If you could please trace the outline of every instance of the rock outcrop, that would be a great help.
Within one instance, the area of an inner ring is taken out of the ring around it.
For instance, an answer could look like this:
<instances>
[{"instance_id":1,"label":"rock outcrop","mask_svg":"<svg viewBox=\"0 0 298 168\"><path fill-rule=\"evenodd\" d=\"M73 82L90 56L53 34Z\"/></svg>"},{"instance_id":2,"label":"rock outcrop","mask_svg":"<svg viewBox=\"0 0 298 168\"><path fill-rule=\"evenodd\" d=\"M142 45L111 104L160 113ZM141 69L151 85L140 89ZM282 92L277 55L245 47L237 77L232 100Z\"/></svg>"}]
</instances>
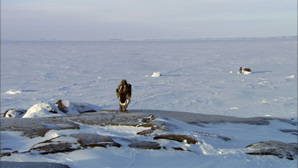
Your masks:
<instances>
[{"instance_id":1,"label":"rock outcrop","mask_svg":"<svg viewBox=\"0 0 298 168\"><path fill-rule=\"evenodd\" d=\"M0 167L3 168L69 168L69 166L62 164L55 163L41 162L15 162L1 161L0 163Z\"/></svg>"},{"instance_id":2,"label":"rock outcrop","mask_svg":"<svg viewBox=\"0 0 298 168\"><path fill-rule=\"evenodd\" d=\"M82 113L82 114L51 117L33 118L11 118L3 119L1 125L1 131L17 131L22 132L22 135L30 138L43 137L51 130L79 130L81 126L87 125L90 126L97 126L101 127L110 126L126 126L143 128L141 132L136 132L136 136L142 136L147 137L148 140L138 140L134 138L120 137L113 137L92 133L76 133L61 135L38 143L32 146L30 150L22 152L27 152L45 154L64 152L69 152L85 148L98 147L117 147L119 148L123 146L120 142L124 141L128 143L128 147L142 149L169 149L182 150L183 143L196 144L198 141L188 135L176 134L175 131L179 129L180 125L175 125L172 119L159 115L160 114L155 115L137 112L121 113L111 110L107 111L104 111L92 113ZM173 146L167 146L167 147L160 145L159 140L161 139L172 141L180 142L182 146L176 144ZM222 140L220 135L215 135L211 138L215 138ZM2 154L5 155L9 155L13 153ZM193 132L194 134L198 134L198 132Z\"/></svg>"},{"instance_id":3,"label":"rock outcrop","mask_svg":"<svg viewBox=\"0 0 298 168\"><path fill-rule=\"evenodd\" d=\"M117 143L111 138L107 136L105 136L94 134L85 133L82 133L78 134L73 134L65 135L61 136L41 142L33 146L29 151L30 152L38 151L41 154L46 154L64 152L69 152L80 149L90 147L121 147L121 145Z\"/></svg>"},{"instance_id":4,"label":"rock outcrop","mask_svg":"<svg viewBox=\"0 0 298 168\"><path fill-rule=\"evenodd\" d=\"M284 158L284 157L290 160L297 158L298 154L298 144L296 143L286 143L275 141L263 141L261 142L255 143L247 146L246 149L247 147L250 151L246 153L250 155L271 155L276 156L279 158Z\"/></svg>"},{"instance_id":5,"label":"rock outcrop","mask_svg":"<svg viewBox=\"0 0 298 168\"><path fill-rule=\"evenodd\" d=\"M103 110L98 112L87 112L70 115L63 115L51 117L29 118L3 118L1 121L1 131L15 131L22 132L22 135L30 138L45 137L50 132L63 132L60 134L50 134L55 136L44 140L35 144L26 151L19 151L15 149L1 149L0 157L7 157L19 153L35 153L44 155L49 154L69 152L82 149L99 147L106 148L118 148L127 147L136 149L151 150L172 150L193 152L193 147L197 146L200 150L200 145L204 144L206 139L222 143L227 143L234 140L226 136L200 131L197 128L205 128L204 124L213 123L225 122L261 125L266 125L274 118L257 118L241 119L234 117L216 116L196 114L184 113L148 110L134 110L123 113L113 110ZM273 155L282 158L286 158L290 160L297 158L298 152L297 144L287 144L282 142L272 141L264 141L247 146L247 154L252 155ZM121 131L122 127L132 129L132 127L137 130L133 136L123 137L119 134L115 135L104 134L100 131L80 132L83 127L92 127L92 130L102 129L103 131L107 127ZM70 107L60 101L56 108L60 111L67 111L66 107ZM282 132L296 135L297 130L279 129ZM293 121L282 119L276 119L282 122L295 125Z\"/></svg>"},{"instance_id":6,"label":"rock outcrop","mask_svg":"<svg viewBox=\"0 0 298 168\"><path fill-rule=\"evenodd\" d=\"M3 117L14 118L22 118L25 114L27 111L28 110L22 109L10 109L6 111L3 115Z\"/></svg>"},{"instance_id":7,"label":"rock outcrop","mask_svg":"<svg viewBox=\"0 0 298 168\"><path fill-rule=\"evenodd\" d=\"M102 110L102 108L98 106L86 103L78 103L72 102L65 100L61 100L61 99L54 103L46 103L44 102L35 104L27 110L23 109L10 109L6 111L3 115L3 117L12 118L30 118L47 117L64 115L77 114L89 112L95 112L101 110Z\"/></svg>"}]
</instances>

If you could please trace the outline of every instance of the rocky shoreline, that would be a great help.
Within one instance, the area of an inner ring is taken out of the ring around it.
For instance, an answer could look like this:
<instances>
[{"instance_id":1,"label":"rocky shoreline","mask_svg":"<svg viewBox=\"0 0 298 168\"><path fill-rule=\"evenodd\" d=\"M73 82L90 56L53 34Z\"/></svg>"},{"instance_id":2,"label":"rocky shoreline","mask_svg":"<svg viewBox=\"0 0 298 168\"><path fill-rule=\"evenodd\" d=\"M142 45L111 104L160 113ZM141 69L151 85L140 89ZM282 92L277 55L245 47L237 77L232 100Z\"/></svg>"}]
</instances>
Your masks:
<instances>
[{"instance_id":1,"label":"rocky shoreline","mask_svg":"<svg viewBox=\"0 0 298 168\"><path fill-rule=\"evenodd\" d=\"M15 149L1 148L1 157L9 157L16 154L25 153L39 154L43 155L68 152L90 148L100 147L107 148L121 148L124 146L134 149L155 150L173 150L189 152L193 152L192 147L198 145L202 144L201 138L215 139L217 141L223 141L228 142L234 139L223 135L200 131L192 128L192 126L204 128L206 124L229 123L238 123L252 125L268 125L272 121L277 120L292 125L298 125L295 122L285 119L262 117L250 118L242 118L223 116L206 115L189 113L151 110L131 110L128 112L120 112L113 110L102 110L97 112L87 112L79 114L75 114L49 117L29 118L1 118L1 131L13 131L22 132L22 136L30 138L43 137L51 131L78 130L85 126L107 127L110 126L143 128L135 136L143 138L113 136L101 135L97 133L92 133L88 132L82 133L71 133L71 132L44 140L35 144L28 151L19 151ZM248 144L245 148L249 151L245 152L250 155L271 155L292 160L297 159L298 151L298 145L281 142L270 141L262 142L263 141L252 144ZM297 135L297 130L286 130L280 129L281 132ZM162 139L167 141L176 142L163 145L160 141ZM11 165L11 162L2 162L1 165ZM182 130L186 128L189 130Z\"/></svg>"}]
</instances>

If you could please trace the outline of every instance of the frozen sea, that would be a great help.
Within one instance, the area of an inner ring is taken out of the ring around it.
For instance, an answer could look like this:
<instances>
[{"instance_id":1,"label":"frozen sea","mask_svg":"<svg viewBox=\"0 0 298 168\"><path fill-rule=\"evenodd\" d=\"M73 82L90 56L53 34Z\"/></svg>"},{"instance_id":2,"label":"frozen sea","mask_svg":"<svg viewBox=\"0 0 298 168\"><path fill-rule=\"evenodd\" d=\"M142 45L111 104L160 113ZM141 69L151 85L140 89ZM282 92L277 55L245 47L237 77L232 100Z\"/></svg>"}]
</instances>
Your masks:
<instances>
[{"instance_id":1,"label":"frozen sea","mask_svg":"<svg viewBox=\"0 0 298 168\"><path fill-rule=\"evenodd\" d=\"M210 39L147 41L24 41L1 41L1 114L8 109L28 109L36 103L45 102L54 103L60 99L76 102L83 102L97 105L105 109L118 109L118 102L115 95L115 90L122 79L126 79L133 86L131 103L127 109L150 109L191 112L195 113L247 117L266 116L288 118L297 117L297 37L274 37L270 38L244 38L222 39ZM237 74L240 66L251 68L252 73L248 75Z\"/></svg>"}]
</instances>

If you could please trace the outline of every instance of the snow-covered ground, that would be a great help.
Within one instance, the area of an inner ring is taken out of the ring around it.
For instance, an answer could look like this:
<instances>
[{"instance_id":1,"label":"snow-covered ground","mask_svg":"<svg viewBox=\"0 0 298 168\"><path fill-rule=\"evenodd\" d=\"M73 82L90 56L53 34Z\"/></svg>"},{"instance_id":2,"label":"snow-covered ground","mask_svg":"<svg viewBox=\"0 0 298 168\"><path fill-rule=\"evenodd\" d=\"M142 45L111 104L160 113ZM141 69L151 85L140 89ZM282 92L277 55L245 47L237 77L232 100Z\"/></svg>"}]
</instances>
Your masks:
<instances>
[{"instance_id":1,"label":"snow-covered ground","mask_svg":"<svg viewBox=\"0 0 298 168\"><path fill-rule=\"evenodd\" d=\"M245 154L254 151L246 146L263 141L270 141L286 143L286 144L295 143L297 139L297 129L296 135L282 130L295 130L298 126L292 124L295 122L288 120L267 120L249 119L248 122L234 120L235 123L231 122L222 122L230 119L223 117L210 115L205 118L187 113L187 115L191 115L193 120L196 118L207 123L191 124L163 116L173 115L187 122L188 117L178 117L179 113L171 112L148 110L141 111L135 110L133 112L127 113L101 112L85 114L78 116L72 115L56 122L57 117L50 119L38 118L30 119L20 119L14 120L10 118L2 119L3 123L1 135L1 144L2 152L9 152L18 151L10 156L2 156L1 161L26 162L45 162L65 164L73 168L88 167L92 168L101 167L170 167L200 167L204 168L215 167L245 167L249 168L254 167L271 167L278 168L282 167L293 168L297 166L298 150L294 155L294 149L287 148L282 145L276 156L269 155L267 156L257 155L259 156ZM50 146L41 150L33 149L39 146L45 145L55 138L59 138L52 144L57 144L65 142L72 143L73 149L78 147L78 141L72 137L67 137L72 134L80 134L87 137L91 134L95 136L108 136L121 145L121 147L90 147L84 148L70 152L61 152L43 155L39 153L52 151ZM149 116L150 113L157 117L148 123L157 126L153 133L144 136L137 133L148 130L148 126L133 126L135 122L141 123L141 120L135 120L135 116ZM184 135L189 136L198 142L192 143L188 143L188 141L179 142L165 139L156 139L155 135L171 135L169 134ZM143 142L158 143L162 149L141 149L129 147L132 142ZM51 128L43 137L37 136L32 130L38 132L37 128L41 128L40 126L47 128ZM24 129L27 136L21 136L23 133L7 130L16 129L20 129L21 124ZM273 152L278 147L270 145L262 148L269 152ZM74 121L78 124L80 129L71 129L69 124ZM290 160L285 157L295 155L294 160ZM117 125L116 121L120 121L123 125ZM108 116L116 117L111 121ZM217 122L208 122L208 120L217 120ZM259 124L252 124L256 122L257 120ZM35 128L29 126L34 124ZM110 125L109 121L115 124ZM177 148L182 150L173 150Z\"/></svg>"},{"instance_id":2,"label":"snow-covered ground","mask_svg":"<svg viewBox=\"0 0 298 168\"><path fill-rule=\"evenodd\" d=\"M2 41L1 46L1 113L5 112L8 108L28 109L35 104L41 102L49 102L53 103L61 99L77 102L84 102L100 106L105 109L118 109L118 103L115 97L115 90L122 79L126 79L133 87L130 109L153 109L179 111L198 113L227 115L243 117L268 116L279 117L294 117L297 113L297 37L285 37L283 38L249 38L227 39L213 39L170 41L115 41L93 42L30 42L24 41L12 42ZM248 75L236 74L241 66L251 68L252 73Z\"/></svg>"},{"instance_id":3,"label":"snow-covered ground","mask_svg":"<svg viewBox=\"0 0 298 168\"><path fill-rule=\"evenodd\" d=\"M253 117L266 116L297 120L297 37L278 37L272 38L201 39L195 40L160 41L116 41L82 42L30 41L1 41L1 114L10 109L25 109L34 113L26 114L30 117L39 117L34 112L38 111L48 112L40 108L44 104L52 105L61 99L70 102L83 102L97 109L118 109L118 103L115 93L116 88L122 79L126 79L132 86L132 99L128 109L146 109L189 112L200 114L222 115L240 117ZM217 134L231 138L231 143L219 140L201 139L199 146L185 144L185 148L193 150L192 152L169 150L149 150L124 148L95 148L51 155L19 154L0 158L7 161L50 162L67 164L71 167L96 167L100 165L104 167L285 167L296 167L296 159L292 161L271 156L252 156L245 154L247 145L261 141L272 140L287 143L297 143L297 135L281 132L280 129L297 129L297 126L274 120L268 125L261 126L235 123L206 124L205 127L191 125L170 120L181 127L178 131L186 133L195 130L212 134ZM27 151L36 143L59 135L68 134L73 131L62 130L49 132L43 137L29 139L16 132L7 131L1 132L1 146L20 151ZM143 140L147 138L135 135L143 128L110 126L104 127L83 125L80 129L75 131L79 133L93 132L104 135L130 137ZM253 73L245 75L237 73L240 67L249 67ZM168 141L160 140L161 145L167 145ZM72 115L78 112L72 110Z\"/></svg>"}]
</instances>

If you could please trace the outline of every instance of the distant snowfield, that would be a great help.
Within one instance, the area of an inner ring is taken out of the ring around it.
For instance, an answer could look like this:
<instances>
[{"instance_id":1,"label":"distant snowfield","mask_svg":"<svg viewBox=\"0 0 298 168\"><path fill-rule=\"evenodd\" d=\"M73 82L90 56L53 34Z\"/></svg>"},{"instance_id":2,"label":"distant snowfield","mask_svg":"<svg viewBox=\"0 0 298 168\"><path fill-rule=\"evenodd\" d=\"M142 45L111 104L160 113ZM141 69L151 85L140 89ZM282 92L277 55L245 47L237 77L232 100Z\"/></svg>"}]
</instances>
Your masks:
<instances>
[{"instance_id":1,"label":"distant snowfield","mask_svg":"<svg viewBox=\"0 0 298 168\"><path fill-rule=\"evenodd\" d=\"M235 117L257 117L261 116L282 118L297 123L297 37L281 37L277 38L210 39L175 41L104 41L100 42L8 41L1 41L1 114L10 109L11 116L18 117L22 116L27 119L2 119L13 124L55 115L61 117L69 117L64 113L58 110L55 104L58 100L65 100L66 109L72 116L79 115L80 111L93 109L96 111L118 109L118 102L114 91L122 79L126 79L132 86L132 100L127 110L142 109L137 111L143 113L147 112L159 114L158 110L166 110L169 119L162 118L156 121L167 122L177 126L177 130L168 132L157 132L158 134L175 133L191 135L199 141L196 145L165 140L156 140L162 146L167 147L180 144L180 149L188 149L192 151L130 149L126 141L118 137L127 137L133 139L151 141L150 137L136 135L137 132L144 131L144 127L120 126L111 125L109 126L80 124L80 129L56 130L56 128L68 126L63 124L32 123L53 129L41 137L30 138L22 136L20 132L1 130L1 150L25 152L39 142L60 136L76 133L89 133L115 137L124 147L92 148L70 152L45 155L30 153L19 153L1 157L2 161L27 162L50 162L66 164L72 167L131 167L261 167L296 167L297 158L292 161L284 158L280 159L275 156L252 156L246 154L248 145L262 141L276 141L286 143L297 143L297 125L290 124L281 120L274 120L265 125L252 125L245 123L229 122L235 121ZM241 66L250 68L253 72L246 75L237 73ZM218 139L216 135L231 138L228 142ZM200 119L202 123L209 121L202 125L189 125ZM212 120L224 120L230 121L226 123L212 123ZM197 119L191 114L184 112L190 112L200 115ZM196 136L193 131L198 131L201 136ZM74 139L65 139L69 141Z\"/></svg>"},{"instance_id":2,"label":"distant snowfield","mask_svg":"<svg viewBox=\"0 0 298 168\"><path fill-rule=\"evenodd\" d=\"M125 79L133 85L133 96L129 108L140 109L152 109L182 111L198 113L227 115L243 117L263 116L268 115L276 117L291 117L296 116L297 108L297 58L296 37L288 38L232 39L219 39L188 41L168 41L108 42L2 42L1 59L1 113L10 108L18 108L27 109L33 105L40 102L56 101L60 99L64 99L76 102L86 102L100 106L107 109L118 109L114 91L121 79ZM250 75L236 74L241 65L253 69ZM156 76L159 78L149 78L145 76Z\"/></svg>"},{"instance_id":3,"label":"distant snowfield","mask_svg":"<svg viewBox=\"0 0 298 168\"><path fill-rule=\"evenodd\" d=\"M60 99L64 99L74 102L84 102L100 106L105 109L118 109L118 103L115 97L115 89L123 78L133 85L132 99L129 109L152 109L176 111L183 111L196 113L226 115L242 117L268 116L277 117L295 117L297 113L297 37L275 38L207 39L188 41L121 41L91 42L49 42L3 41L1 45L1 114L10 108L21 109L27 109L37 103L44 102L55 102ZM240 66L250 68L253 72L249 75L237 74Z\"/></svg>"}]
</instances>

